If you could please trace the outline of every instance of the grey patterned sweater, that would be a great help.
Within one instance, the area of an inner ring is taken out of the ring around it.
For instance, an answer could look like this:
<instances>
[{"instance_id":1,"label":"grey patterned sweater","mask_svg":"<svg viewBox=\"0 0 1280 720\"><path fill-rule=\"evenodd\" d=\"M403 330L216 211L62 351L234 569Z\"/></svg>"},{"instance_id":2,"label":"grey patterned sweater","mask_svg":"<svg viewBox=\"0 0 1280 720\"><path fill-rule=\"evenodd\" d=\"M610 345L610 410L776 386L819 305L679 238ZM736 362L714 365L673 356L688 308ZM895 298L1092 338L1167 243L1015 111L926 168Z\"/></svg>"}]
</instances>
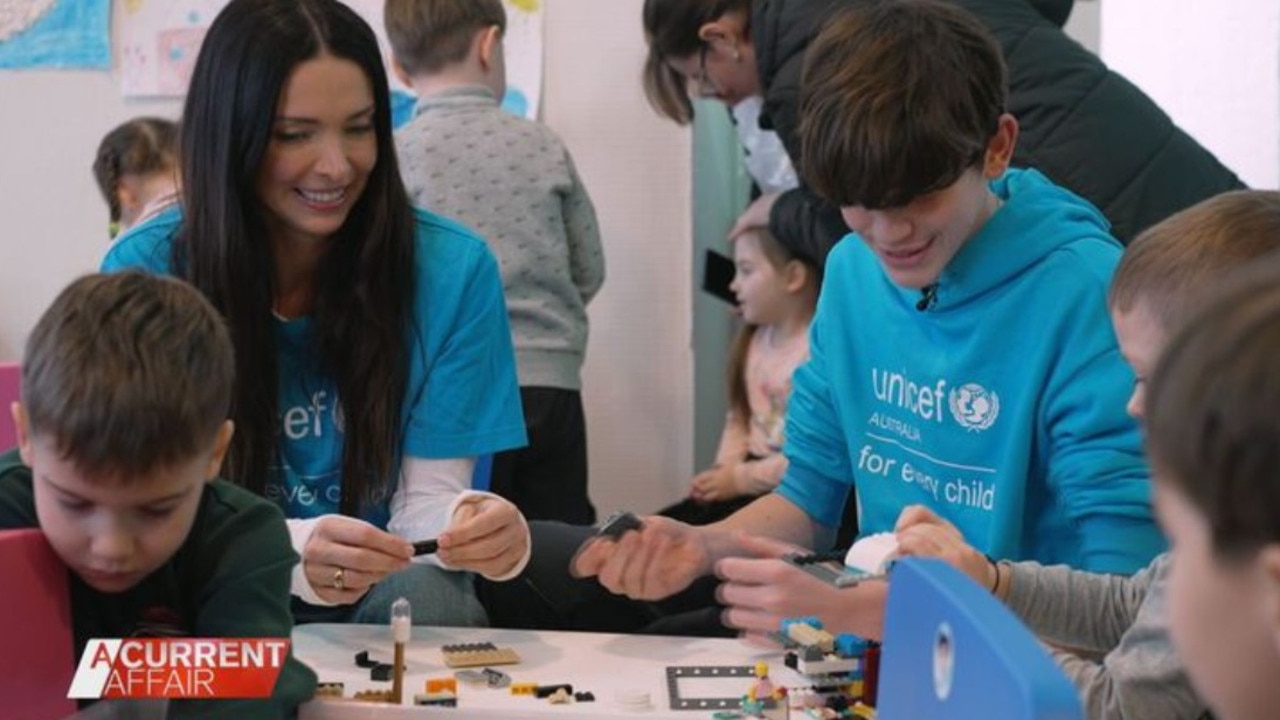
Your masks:
<instances>
[{"instance_id":1,"label":"grey patterned sweater","mask_svg":"<svg viewBox=\"0 0 1280 720\"><path fill-rule=\"evenodd\" d=\"M586 305L603 285L604 259L594 207L561 140L547 126L504 112L488 88L467 85L419 98L415 117L395 134L404 182L415 204L460 221L484 237L499 261L514 343L520 386L578 390L588 331Z\"/></svg>"},{"instance_id":2,"label":"grey patterned sweater","mask_svg":"<svg viewBox=\"0 0 1280 720\"><path fill-rule=\"evenodd\" d=\"M1204 706L1192 690L1168 634L1166 588L1170 557L1166 552L1155 558L1149 566L1130 577L1083 572L1063 566L1042 566L1034 562L1011 563L1011 584L1006 603L1034 632L1052 645L1075 648L1077 652L1051 648L1051 653L1079 691L1086 714L1090 720L1191 720L1209 717ZM1101 656L1101 660L1088 659L1086 655Z\"/></svg>"}]
</instances>

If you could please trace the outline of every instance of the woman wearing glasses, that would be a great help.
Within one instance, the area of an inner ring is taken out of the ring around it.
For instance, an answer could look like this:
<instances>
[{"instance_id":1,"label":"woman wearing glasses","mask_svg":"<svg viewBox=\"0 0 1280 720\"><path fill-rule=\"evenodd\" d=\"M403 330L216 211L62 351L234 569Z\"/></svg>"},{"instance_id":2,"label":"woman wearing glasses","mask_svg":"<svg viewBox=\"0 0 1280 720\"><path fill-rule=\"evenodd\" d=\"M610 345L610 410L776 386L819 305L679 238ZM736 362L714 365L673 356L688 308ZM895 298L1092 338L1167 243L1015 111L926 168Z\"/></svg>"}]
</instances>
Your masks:
<instances>
[{"instance_id":1,"label":"woman wearing glasses","mask_svg":"<svg viewBox=\"0 0 1280 720\"><path fill-rule=\"evenodd\" d=\"M1072 0L951 0L977 15L1000 41L1010 71L1009 111L1017 117L1021 131L1013 165L1034 167L1098 206L1113 224L1113 234L1124 243L1146 227L1199 200L1242 185L1237 177L1170 121L1148 97L1063 33L1061 26L1071 12ZM797 103L806 46L837 12L867 0L644 0L643 23L649 49L644 75L646 93L657 112L683 125L692 119L691 97L716 99L731 107L754 96L763 96L760 127L776 131L794 165L799 159ZM795 190L761 196L744 212L729 235L733 236L750 227L765 226L788 247L799 248L821 263L833 244L848 232L838 211L809 191L798 165L801 183Z\"/></svg>"}]
</instances>

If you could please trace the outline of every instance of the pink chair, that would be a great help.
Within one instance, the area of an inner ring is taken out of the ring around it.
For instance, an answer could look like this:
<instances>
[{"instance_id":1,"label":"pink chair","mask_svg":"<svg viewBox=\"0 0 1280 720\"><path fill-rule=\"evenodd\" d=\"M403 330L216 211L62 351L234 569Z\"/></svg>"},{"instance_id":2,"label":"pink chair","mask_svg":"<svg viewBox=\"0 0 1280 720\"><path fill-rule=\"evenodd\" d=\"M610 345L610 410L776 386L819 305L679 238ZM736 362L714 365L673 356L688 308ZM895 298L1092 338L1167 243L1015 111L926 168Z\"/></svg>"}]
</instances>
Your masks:
<instances>
[{"instance_id":1,"label":"pink chair","mask_svg":"<svg viewBox=\"0 0 1280 720\"><path fill-rule=\"evenodd\" d=\"M5 579L4 610L0 615L0 635L4 644L4 652L0 653L0 695L5 709L0 715L11 718L10 711L16 711L19 717L36 719L63 718L76 711L76 703L67 697L75 666L67 571L39 529L0 530L0 575Z\"/></svg>"},{"instance_id":2,"label":"pink chair","mask_svg":"<svg viewBox=\"0 0 1280 720\"><path fill-rule=\"evenodd\" d=\"M11 404L20 399L21 365L16 362L2 362L0 366L0 452L13 448L17 445L16 433L10 409Z\"/></svg>"}]
</instances>

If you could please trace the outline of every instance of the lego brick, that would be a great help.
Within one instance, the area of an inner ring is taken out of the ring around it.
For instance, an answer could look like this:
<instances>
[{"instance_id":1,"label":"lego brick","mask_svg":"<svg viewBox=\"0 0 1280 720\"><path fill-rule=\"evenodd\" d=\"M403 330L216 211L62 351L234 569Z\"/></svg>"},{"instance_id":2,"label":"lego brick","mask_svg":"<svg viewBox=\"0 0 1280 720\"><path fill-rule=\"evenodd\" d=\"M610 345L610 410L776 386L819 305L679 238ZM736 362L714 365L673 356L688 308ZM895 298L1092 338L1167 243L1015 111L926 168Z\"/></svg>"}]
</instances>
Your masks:
<instances>
[{"instance_id":1,"label":"lego brick","mask_svg":"<svg viewBox=\"0 0 1280 720\"><path fill-rule=\"evenodd\" d=\"M791 640L802 647L808 646L817 647L824 653L830 653L834 651L834 637L828 632L804 623L794 623L788 626L786 633Z\"/></svg>"},{"instance_id":2,"label":"lego brick","mask_svg":"<svg viewBox=\"0 0 1280 720\"><path fill-rule=\"evenodd\" d=\"M835 655L827 655L820 659L812 661L802 657L795 669L800 673L806 675L825 675L841 673L854 673L860 671L862 662L860 658L842 658Z\"/></svg>"},{"instance_id":3,"label":"lego brick","mask_svg":"<svg viewBox=\"0 0 1280 720\"><path fill-rule=\"evenodd\" d=\"M457 680L454 678L428 678L424 684L424 692L427 694L446 692L457 693Z\"/></svg>"},{"instance_id":4,"label":"lego brick","mask_svg":"<svg viewBox=\"0 0 1280 720\"><path fill-rule=\"evenodd\" d=\"M481 672L490 688L503 688L509 686L512 681L511 677L507 674L491 668L484 668Z\"/></svg>"},{"instance_id":5,"label":"lego brick","mask_svg":"<svg viewBox=\"0 0 1280 720\"><path fill-rule=\"evenodd\" d=\"M573 693L573 688L571 684L563 683L562 684L540 685L535 688L535 696L539 698L547 698L559 690L563 690L569 693Z\"/></svg>"},{"instance_id":6,"label":"lego brick","mask_svg":"<svg viewBox=\"0 0 1280 720\"><path fill-rule=\"evenodd\" d=\"M318 682L315 694L318 697L329 697L340 698L344 696L345 687L343 682Z\"/></svg>"},{"instance_id":7,"label":"lego brick","mask_svg":"<svg viewBox=\"0 0 1280 720\"><path fill-rule=\"evenodd\" d=\"M389 690L366 690L362 691L358 691L354 694L353 699L360 702L375 702L390 703L394 702L393 692Z\"/></svg>"},{"instance_id":8,"label":"lego brick","mask_svg":"<svg viewBox=\"0 0 1280 720\"><path fill-rule=\"evenodd\" d=\"M638 516L629 511L617 511L606 518L601 524L596 534L617 540L626 532L632 530L639 530L643 527L643 523Z\"/></svg>"},{"instance_id":9,"label":"lego brick","mask_svg":"<svg viewBox=\"0 0 1280 720\"><path fill-rule=\"evenodd\" d=\"M679 681L684 678L732 677L755 678L755 670L753 666L668 666L666 670L669 701L672 710L701 710L734 709L741 708L742 696L719 698L685 698L680 695ZM748 684L744 681L744 693Z\"/></svg>"},{"instance_id":10,"label":"lego brick","mask_svg":"<svg viewBox=\"0 0 1280 720\"><path fill-rule=\"evenodd\" d=\"M493 643L479 643L447 645L441 647L445 664L452 668L476 667L490 665L516 664L520 662L519 656L511 648L498 648Z\"/></svg>"},{"instance_id":11,"label":"lego brick","mask_svg":"<svg viewBox=\"0 0 1280 720\"><path fill-rule=\"evenodd\" d=\"M422 706L457 707L457 698L456 694L448 692L443 692L439 693L434 693L416 694L414 697L414 706Z\"/></svg>"},{"instance_id":12,"label":"lego brick","mask_svg":"<svg viewBox=\"0 0 1280 720\"><path fill-rule=\"evenodd\" d=\"M567 704L573 701L573 695L563 687L560 687L547 697L547 700L552 704Z\"/></svg>"},{"instance_id":13,"label":"lego brick","mask_svg":"<svg viewBox=\"0 0 1280 720\"><path fill-rule=\"evenodd\" d=\"M804 555L792 553L784 556L783 560L828 584L838 588L852 587L864 581L877 580L884 580L887 576L883 573L868 573L831 562L829 558L824 555L814 554Z\"/></svg>"},{"instance_id":14,"label":"lego brick","mask_svg":"<svg viewBox=\"0 0 1280 720\"><path fill-rule=\"evenodd\" d=\"M457 680L472 684L488 684L488 678L483 672L470 669L457 670L454 675Z\"/></svg>"}]
</instances>

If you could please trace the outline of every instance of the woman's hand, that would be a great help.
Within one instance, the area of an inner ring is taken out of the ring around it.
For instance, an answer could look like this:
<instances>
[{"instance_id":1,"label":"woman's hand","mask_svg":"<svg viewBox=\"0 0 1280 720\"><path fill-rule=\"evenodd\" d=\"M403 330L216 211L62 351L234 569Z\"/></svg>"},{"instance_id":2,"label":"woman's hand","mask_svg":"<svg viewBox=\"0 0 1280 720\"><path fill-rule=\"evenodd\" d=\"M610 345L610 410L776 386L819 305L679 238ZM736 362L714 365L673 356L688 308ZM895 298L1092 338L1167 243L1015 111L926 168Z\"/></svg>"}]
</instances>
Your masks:
<instances>
[{"instance_id":1,"label":"woman's hand","mask_svg":"<svg viewBox=\"0 0 1280 720\"><path fill-rule=\"evenodd\" d=\"M450 523L440 537L438 555L441 561L453 568L472 571L490 578L501 578L513 571L526 555L529 547L529 531L525 519L515 505L501 497L485 494L467 496L456 508Z\"/></svg>"},{"instance_id":2,"label":"woman's hand","mask_svg":"<svg viewBox=\"0 0 1280 720\"><path fill-rule=\"evenodd\" d=\"M383 531L359 519L331 514L319 520L302 552L302 561L307 580L320 598L327 602L342 605L354 603L366 594L370 587L388 575L408 567L412 553L412 546L403 539Z\"/></svg>"}]
</instances>

